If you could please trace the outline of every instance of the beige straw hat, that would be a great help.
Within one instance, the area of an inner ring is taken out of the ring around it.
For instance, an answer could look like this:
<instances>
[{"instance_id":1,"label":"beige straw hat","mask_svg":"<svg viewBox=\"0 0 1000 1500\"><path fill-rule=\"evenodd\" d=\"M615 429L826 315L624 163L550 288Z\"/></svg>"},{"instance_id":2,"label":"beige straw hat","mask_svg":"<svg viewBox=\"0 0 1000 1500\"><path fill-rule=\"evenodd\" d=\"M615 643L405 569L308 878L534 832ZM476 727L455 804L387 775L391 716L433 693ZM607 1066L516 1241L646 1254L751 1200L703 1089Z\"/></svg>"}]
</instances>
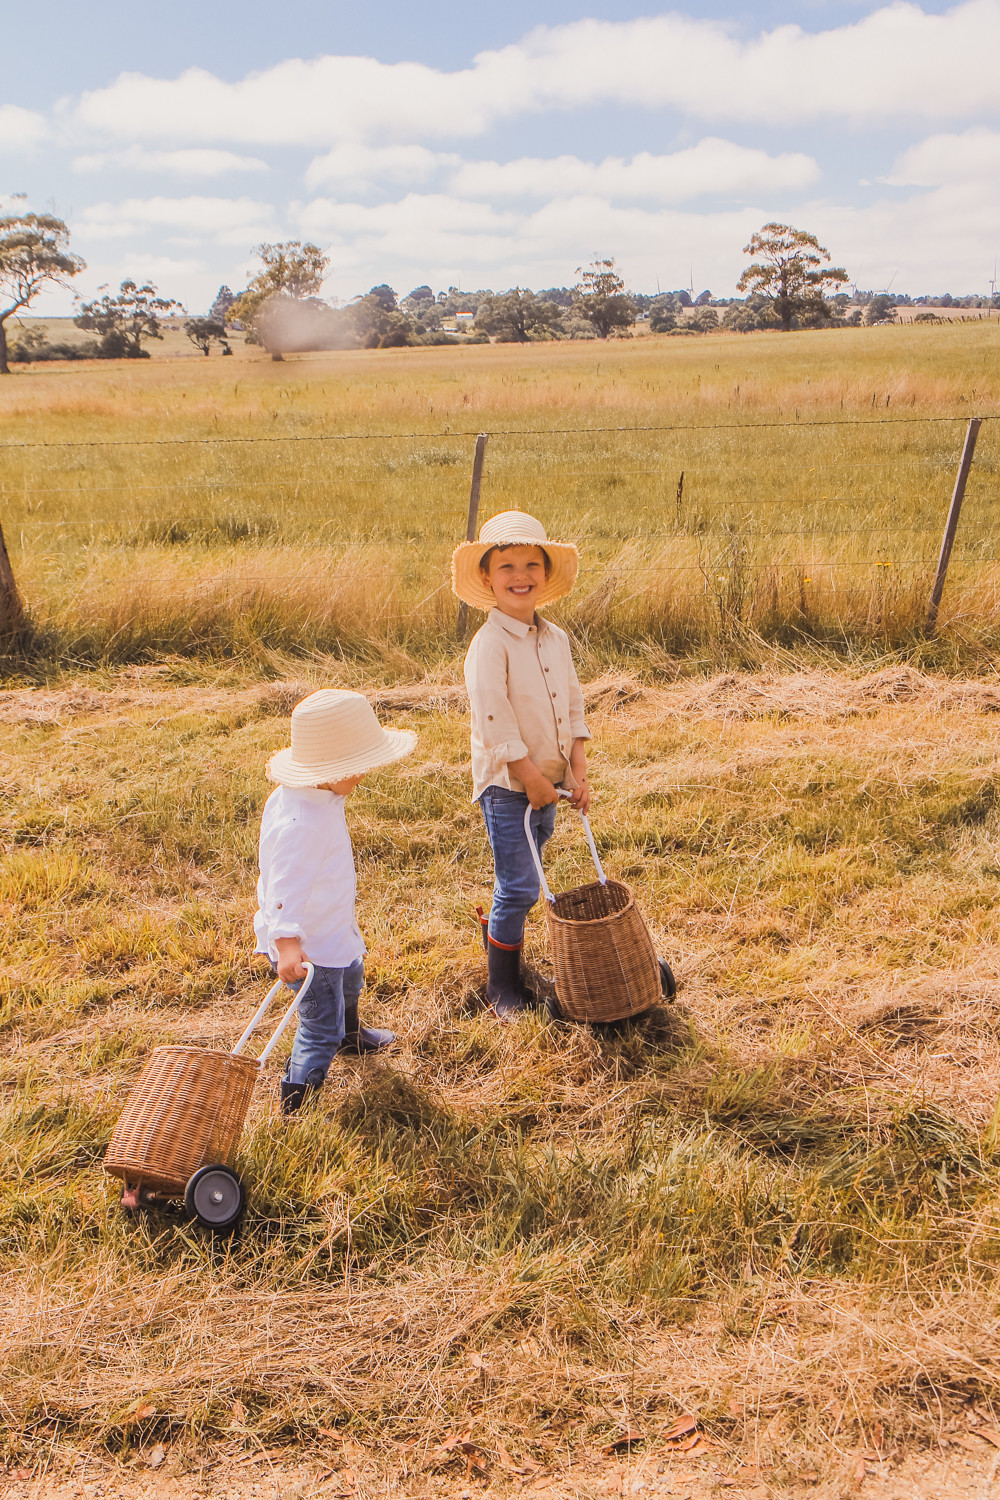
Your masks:
<instances>
[{"instance_id":1,"label":"beige straw hat","mask_svg":"<svg viewBox=\"0 0 1000 1500\"><path fill-rule=\"evenodd\" d=\"M270 779L285 786L307 788L345 779L401 759L413 751L417 735L410 730L384 730L367 699L361 693L325 688L311 694L294 707L291 717L291 746L277 752L268 763L267 771Z\"/></svg>"},{"instance_id":2,"label":"beige straw hat","mask_svg":"<svg viewBox=\"0 0 1000 1500\"><path fill-rule=\"evenodd\" d=\"M452 588L461 600L487 612L495 606L496 600L491 588L483 582L479 569L480 560L491 547L502 545L532 545L542 547L550 558L551 569L537 600L537 606L543 606L567 595L575 585L579 564L579 555L575 544L550 541L541 522L527 513L512 509L494 516L482 526L478 542L466 542L459 545L452 554Z\"/></svg>"}]
</instances>

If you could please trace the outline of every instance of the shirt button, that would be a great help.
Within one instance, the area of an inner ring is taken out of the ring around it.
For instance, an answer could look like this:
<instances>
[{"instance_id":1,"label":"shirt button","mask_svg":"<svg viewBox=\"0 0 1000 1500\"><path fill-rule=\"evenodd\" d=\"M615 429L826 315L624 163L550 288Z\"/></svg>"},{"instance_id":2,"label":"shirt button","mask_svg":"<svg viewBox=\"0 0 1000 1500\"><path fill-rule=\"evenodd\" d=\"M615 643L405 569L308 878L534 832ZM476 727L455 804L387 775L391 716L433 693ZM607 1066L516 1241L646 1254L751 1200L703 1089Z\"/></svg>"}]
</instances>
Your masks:
<instances>
[{"instance_id":1,"label":"shirt button","mask_svg":"<svg viewBox=\"0 0 1000 1500\"><path fill-rule=\"evenodd\" d=\"M492 723L493 717L492 715L488 715L488 721L491 721Z\"/></svg>"},{"instance_id":2,"label":"shirt button","mask_svg":"<svg viewBox=\"0 0 1000 1500\"><path fill-rule=\"evenodd\" d=\"M283 903L278 902L280 903L277 903L277 909L280 910L283 908Z\"/></svg>"},{"instance_id":3,"label":"shirt button","mask_svg":"<svg viewBox=\"0 0 1000 1500\"><path fill-rule=\"evenodd\" d=\"M545 667L544 670L547 673L551 670L547 667Z\"/></svg>"},{"instance_id":4,"label":"shirt button","mask_svg":"<svg viewBox=\"0 0 1000 1500\"><path fill-rule=\"evenodd\" d=\"M562 723L562 719L560 717L557 722L560 724Z\"/></svg>"}]
</instances>

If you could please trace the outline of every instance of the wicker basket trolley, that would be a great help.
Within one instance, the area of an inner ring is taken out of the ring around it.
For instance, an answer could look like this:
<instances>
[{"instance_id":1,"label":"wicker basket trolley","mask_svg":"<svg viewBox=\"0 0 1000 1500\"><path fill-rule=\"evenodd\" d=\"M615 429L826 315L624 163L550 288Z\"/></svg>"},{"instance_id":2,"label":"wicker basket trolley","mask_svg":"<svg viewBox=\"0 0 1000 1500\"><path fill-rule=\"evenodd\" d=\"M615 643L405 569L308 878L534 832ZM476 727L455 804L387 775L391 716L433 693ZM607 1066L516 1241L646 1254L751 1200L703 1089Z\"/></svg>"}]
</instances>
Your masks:
<instances>
[{"instance_id":1,"label":"wicker basket trolley","mask_svg":"<svg viewBox=\"0 0 1000 1500\"><path fill-rule=\"evenodd\" d=\"M525 812L525 831L546 903L546 917L555 974L556 1001L547 1007L554 1016L579 1022L604 1023L623 1020L646 1012L662 998L672 998L676 992L674 977L665 959L658 958L648 929L629 888L605 875L587 815L580 815L598 879L555 896L549 888L531 829L531 807Z\"/></svg>"},{"instance_id":2,"label":"wicker basket trolley","mask_svg":"<svg viewBox=\"0 0 1000 1500\"><path fill-rule=\"evenodd\" d=\"M258 1059L241 1054L283 985L280 979L272 987L231 1052L175 1044L155 1048L126 1102L105 1155L104 1170L123 1181L122 1205L131 1211L182 1196L190 1214L204 1226L220 1233L234 1228L244 1210L247 1198L240 1178L228 1164L241 1135L256 1078L294 1016L313 981L313 965L306 963L306 976Z\"/></svg>"}]
</instances>

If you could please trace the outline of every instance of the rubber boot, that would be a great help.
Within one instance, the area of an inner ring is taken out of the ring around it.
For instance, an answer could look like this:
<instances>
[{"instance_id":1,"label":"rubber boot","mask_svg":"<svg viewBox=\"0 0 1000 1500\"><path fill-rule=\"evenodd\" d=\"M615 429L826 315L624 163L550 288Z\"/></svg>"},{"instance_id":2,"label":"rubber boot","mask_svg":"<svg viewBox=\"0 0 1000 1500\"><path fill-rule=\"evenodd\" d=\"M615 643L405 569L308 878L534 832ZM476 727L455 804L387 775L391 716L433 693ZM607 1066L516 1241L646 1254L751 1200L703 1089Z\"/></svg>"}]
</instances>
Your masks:
<instances>
[{"instance_id":1,"label":"rubber boot","mask_svg":"<svg viewBox=\"0 0 1000 1500\"><path fill-rule=\"evenodd\" d=\"M359 1021L358 1003L345 1004L345 1035L338 1052L348 1055L360 1055L384 1050L395 1043L396 1035L389 1030L363 1026Z\"/></svg>"},{"instance_id":2,"label":"rubber boot","mask_svg":"<svg viewBox=\"0 0 1000 1500\"><path fill-rule=\"evenodd\" d=\"M308 1096L319 1091L325 1075L318 1068L309 1077L308 1081L301 1083L292 1083L285 1076L280 1079L280 1098L282 1114L287 1116L299 1111ZM319 1074L318 1078L313 1076Z\"/></svg>"},{"instance_id":3,"label":"rubber boot","mask_svg":"<svg viewBox=\"0 0 1000 1500\"><path fill-rule=\"evenodd\" d=\"M487 951L488 969L487 1000L494 1015L501 1021L513 1021L523 1012L531 1008L531 1002L522 988L520 971L521 945L514 947L501 946L490 938Z\"/></svg>"}]
</instances>

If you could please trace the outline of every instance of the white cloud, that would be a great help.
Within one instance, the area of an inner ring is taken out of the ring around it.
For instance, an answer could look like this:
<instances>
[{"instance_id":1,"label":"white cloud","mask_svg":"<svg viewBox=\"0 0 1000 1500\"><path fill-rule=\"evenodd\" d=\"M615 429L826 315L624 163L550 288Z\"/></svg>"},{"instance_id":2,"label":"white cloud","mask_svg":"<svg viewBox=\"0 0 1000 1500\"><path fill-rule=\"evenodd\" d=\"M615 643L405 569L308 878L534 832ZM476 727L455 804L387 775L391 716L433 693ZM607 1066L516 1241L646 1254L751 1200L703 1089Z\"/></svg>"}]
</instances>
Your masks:
<instances>
[{"instance_id":1,"label":"white cloud","mask_svg":"<svg viewBox=\"0 0 1000 1500\"><path fill-rule=\"evenodd\" d=\"M133 146L122 150L90 154L76 157L72 165L77 171L90 172L109 169L167 173L192 177L215 177L231 172L263 172L269 170L267 163L259 158L239 155L225 150L207 148L196 148L167 151L151 151L139 146Z\"/></svg>"},{"instance_id":2,"label":"white cloud","mask_svg":"<svg viewBox=\"0 0 1000 1500\"><path fill-rule=\"evenodd\" d=\"M310 189L334 184L341 190L364 190L379 182L423 183L445 166L459 166L461 158L453 154L436 153L420 145L367 146L357 143L345 143L334 148L327 154L311 161L306 173L306 181Z\"/></svg>"},{"instance_id":3,"label":"white cloud","mask_svg":"<svg viewBox=\"0 0 1000 1500\"><path fill-rule=\"evenodd\" d=\"M776 156L709 136L691 148L668 155L639 154L628 160L609 157L596 164L570 155L553 158L524 158L501 164L489 161L465 163L451 178L450 187L455 193L487 198L531 196L545 198L587 194L614 200L645 198L675 203L698 197L727 195L740 197L803 188L818 180L821 171L813 158L799 153L784 153Z\"/></svg>"},{"instance_id":4,"label":"white cloud","mask_svg":"<svg viewBox=\"0 0 1000 1500\"><path fill-rule=\"evenodd\" d=\"M10 104L2 104L0 108L0 151L19 151L38 145L50 135L48 123L41 114Z\"/></svg>"},{"instance_id":5,"label":"white cloud","mask_svg":"<svg viewBox=\"0 0 1000 1500\"><path fill-rule=\"evenodd\" d=\"M244 245L273 234L276 228L274 207L245 197L237 199L199 196L172 198L159 196L144 199L133 198L118 202L107 201L88 206L74 219L74 230L82 238L120 239L140 236L151 231L168 232L172 240L196 243L211 240L221 244Z\"/></svg>"},{"instance_id":6,"label":"white cloud","mask_svg":"<svg viewBox=\"0 0 1000 1500\"><path fill-rule=\"evenodd\" d=\"M813 34L789 24L745 41L720 22L671 14L619 22L586 20L559 27L539 27L516 44L478 55L469 67L448 73L417 63L383 64L371 58L328 56L309 61L291 59L230 84L201 69L191 69L172 81L125 73L109 87L83 94L68 120L73 131L159 142L251 142L316 146L354 141L401 142L474 136L499 122L526 112L610 104L677 109L693 117L790 124L819 120L963 119L999 110L995 59L1000 53L1000 0L968 0L939 15L922 11L917 4L897 0L849 24Z\"/></svg>"},{"instance_id":7,"label":"white cloud","mask_svg":"<svg viewBox=\"0 0 1000 1500\"><path fill-rule=\"evenodd\" d=\"M940 186L963 181L982 181L984 192L996 197L1000 180L1000 132L978 126L960 134L942 134L931 137L911 147L899 157L886 181L896 185Z\"/></svg>"}]
</instances>

